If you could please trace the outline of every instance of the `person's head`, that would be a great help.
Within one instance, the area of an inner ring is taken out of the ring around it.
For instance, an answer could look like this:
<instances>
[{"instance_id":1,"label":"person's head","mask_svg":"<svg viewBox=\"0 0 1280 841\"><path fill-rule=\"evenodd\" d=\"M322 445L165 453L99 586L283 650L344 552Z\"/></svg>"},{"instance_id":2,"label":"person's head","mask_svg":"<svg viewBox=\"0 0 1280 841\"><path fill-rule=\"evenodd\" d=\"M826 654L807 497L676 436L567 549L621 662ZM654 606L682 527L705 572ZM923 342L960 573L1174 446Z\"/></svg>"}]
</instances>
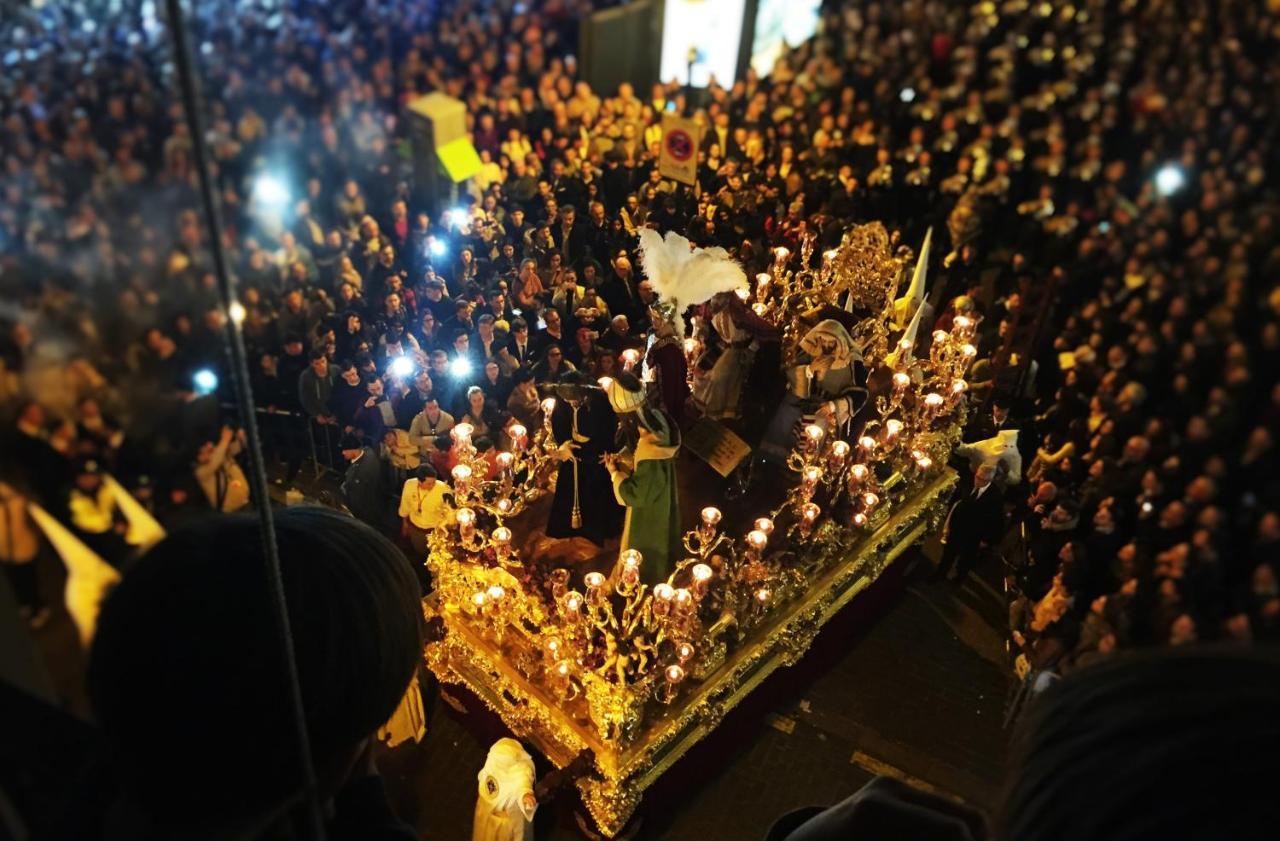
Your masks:
<instances>
[{"instance_id":1,"label":"person's head","mask_svg":"<svg viewBox=\"0 0 1280 841\"><path fill-rule=\"evenodd\" d=\"M1253 648L1187 648L1110 655L1106 660L1072 673L1037 696L1029 705L1015 737L1014 759L993 838L1042 841L1069 837L1111 841L1145 838L1202 838L1263 839L1273 837L1280 807L1272 791L1280 740L1273 718L1280 702L1280 661L1275 652ZM1175 631L1194 634L1194 623L1183 622Z\"/></svg>"},{"instance_id":2,"label":"person's head","mask_svg":"<svg viewBox=\"0 0 1280 841\"><path fill-rule=\"evenodd\" d=\"M554 331L558 331L561 325L561 317L558 311L549 307L544 316L544 320L547 328Z\"/></svg>"},{"instance_id":3,"label":"person's head","mask_svg":"<svg viewBox=\"0 0 1280 841\"><path fill-rule=\"evenodd\" d=\"M984 463L978 465L974 470L974 482L975 486L980 487L990 484L994 479L996 475L996 466Z\"/></svg>"},{"instance_id":4,"label":"person's head","mask_svg":"<svg viewBox=\"0 0 1280 841\"><path fill-rule=\"evenodd\" d=\"M434 467L428 464L421 464L415 472L420 488L430 491L435 485L438 478L438 474Z\"/></svg>"},{"instance_id":5,"label":"person's head","mask_svg":"<svg viewBox=\"0 0 1280 841\"><path fill-rule=\"evenodd\" d=\"M354 361L347 360L341 363L340 372L342 379L350 386L356 386L360 384L361 376L359 369Z\"/></svg>"},{"instance_id":6,"label":"person's head","mask_svg":"<svg viewBox=\"0 0 1280 841\"><path fill-rule=\"evenodd\" d=\"M467 401L470 414L474 418L479 418L483 412L485 403L485 396L483 391L477 386L471 386L467 391Z\"/></svg>"},{"instance_id":7,"label":"person's head","mask_svg":"<svg viewBox=\"0 0 1280 841\"><path fill-rule=\"evenodd\" d=\"M328 357L323 349L316 349L311 352L309 362L311 368L317 376L324 377L328 375L329 367Z\"/></svg>"},{"instance_id":8,"label":"person's head","mask_svg":"<svg viewBox=\"0 0 1280 841\"><path fill-rule=\"evenodd\" d=\"M365 385L367 393L371 397L377 398L382 396L384 389L382 379L374 375L368 375L365 380Z\"/></svg>"},{"instance_id":9,"label":"person's head","mask_svg":"<svg viewBox=\"0 0 1280 841\"><path fill-rule=\"evenodd\" d=\"M438 399L431 395L424 402L422 412L428 419L434 421L440 416L440 408Z\"/></svg>"},{"instance_id":10,"label":"person's head","mask_svg":"<svg viewBox=\"0 0 1280 841\"><path fill-rule=\"evenodd\" d=\"M273 600L266 585L260 525L253 515L222 515L172 531L130 570L102 607L88 665L88 694L124 798L162 829L187 829L194 814L238 828L261 826L298 796L302 785L289 687ZM321 797L330 798L346 780L361 749L399 704L421 657L421 616L418 582L403 554L388 540L354 518L323 508L295 507L275 512L275 531L307 734Z\"/></svg>"},{"instance_id":11,"label":"person's head","mask_svg":"<svg viewBox=\"0 0 1280 841\"><path fill-rule=\"evenodd\" d=\"M553 367L557 366L563 361L563 352L559 345L553 344L547 348L546 357L548 364Z\"/></svg>"},{"instance_id":12,"label":"person's head","mask_svg":"<svg viewBox=\"0 0 1280 841\"><path fill-rule=\"evenodd\" d=\"M495 360L491 359L486 361L484 368L484 373L487 381L491 383L496 383L500 375L500 368L498 364Z\"/></svg>"},{"instance_id":13,"label":"person's head","mask_svg":"<svg viewBox=\"0 0 1280 841\"><path fill-rule=\"evenodd\" d=\"M430 360L432 373L438 376L447 376L449 361L448 354L443 350L437 350L431 351Z\"/></svg>"}]
</instances>

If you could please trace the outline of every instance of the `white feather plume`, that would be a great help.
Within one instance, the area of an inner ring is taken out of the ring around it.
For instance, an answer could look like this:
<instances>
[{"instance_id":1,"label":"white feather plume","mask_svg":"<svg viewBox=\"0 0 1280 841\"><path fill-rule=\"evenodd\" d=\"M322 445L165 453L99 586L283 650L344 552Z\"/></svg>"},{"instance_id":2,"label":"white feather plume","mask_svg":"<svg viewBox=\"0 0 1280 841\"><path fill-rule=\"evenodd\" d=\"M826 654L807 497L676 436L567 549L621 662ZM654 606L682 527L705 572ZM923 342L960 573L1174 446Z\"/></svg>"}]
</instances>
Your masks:
<instances>
[{"instance_id":1,"label":"white feather plume","mask_svg":"<svg viewBox=\"0 0 1280 841\"><path fill-rule=\"evenodd\" d=\"M641 263L646 275L659 297L674 304L677 313L682 313L687 307L705 303L718 293L750 288L745 273L739 264L733 260L723 248L692 248L688 239L671 230L663 237L651 229L643 228L639 232ZM683 319L677 319L676 329L683 334Z\"/></svg>"}]
</instances>

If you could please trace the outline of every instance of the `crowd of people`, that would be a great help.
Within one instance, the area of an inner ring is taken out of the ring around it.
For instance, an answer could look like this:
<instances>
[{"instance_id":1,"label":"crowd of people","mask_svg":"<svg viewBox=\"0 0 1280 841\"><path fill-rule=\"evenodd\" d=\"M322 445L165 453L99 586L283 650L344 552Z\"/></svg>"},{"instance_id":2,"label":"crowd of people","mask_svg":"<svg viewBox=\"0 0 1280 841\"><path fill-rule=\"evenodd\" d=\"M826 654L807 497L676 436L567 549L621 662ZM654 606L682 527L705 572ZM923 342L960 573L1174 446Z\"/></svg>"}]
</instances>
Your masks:
<instances>
[{"instance_id":1,"label":"crowd of people","mask_svg":"<svg viewBox=\"0 0 1280 841\"><path fill-rule=\"evenodd\" d=\"M510 420L538 423L538 386L577 369L595 378L618 371L624 350L646 348L655 293L639 271L636 230L647 226L729 249L753 277L777 245L833 247L849 225L878 219L913 244L934 228L938 311L977 316L981 351L1022 376L993 378L990 399L974 400L966 441L1017 428L1025 469L995 476L1002 526L1026 539L1014 636L1034 667L1063 671L1120 647L1210 639L1273 639L1280 631L1280 459L1275 438L1280 418L1280 254L1276 242L1276 114L1267 94L1278 81L1276 13L1250 2L1025 4L843 3L824 10L821 35L786 54L773 71L692 95L677 82L596 92L577 75L576 27L591 2L474 2L435 8L423 3L201 3L191 24L205 95L212 167L239 297L237 308L263 428L287 483L308 457L370 459L395 470L349 470L348 507L384 532L431 525L399 503L405 477L439 509L440 436L465 419L481 446L500 446ZM103 17L85 4L56 4L6 22L6 40L30 46L8 53L0 97L0 238L5 270L0 385L19 471L4 481L5 499L38 498L112 562L125 556L122 519L100 476L109 472L167 524L201 510L237 511L251 503L233 427L223 325L182 106L173 91L168 41L151 3ZM463 99L482 168L448 209L428 207L411 191L404 103L434 89ZM663 178L656 165L661 113L691 113L704 127L695 188ZM10 539L0 550L31 618L45 615L29 567L39 547ZM1037 341L1010 356L1006 339L1033 289L1053 288ZM955 225L958 206L975 223Z\"/></svg>"}]
</instances>

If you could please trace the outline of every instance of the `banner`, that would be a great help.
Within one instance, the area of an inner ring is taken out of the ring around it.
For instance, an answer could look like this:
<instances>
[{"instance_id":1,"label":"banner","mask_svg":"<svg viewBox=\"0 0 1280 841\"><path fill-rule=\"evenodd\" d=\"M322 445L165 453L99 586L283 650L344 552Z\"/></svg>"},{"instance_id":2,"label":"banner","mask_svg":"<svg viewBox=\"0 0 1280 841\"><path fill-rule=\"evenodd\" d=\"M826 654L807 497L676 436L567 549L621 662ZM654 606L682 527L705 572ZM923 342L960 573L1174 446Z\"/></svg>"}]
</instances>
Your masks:
<instances>
[{"instance_id":1,"label":"banner","mask_svg":"<svg viewBox=\"0 0 1280 841\"><path fill-rule=\"evenodd\" d=\"M663 132L659 160L659 172L664 177L688 185L693 185L696 179L699 127L693 120L670 114L664 114L662 121Z\"/></svg>"}]
</instances>

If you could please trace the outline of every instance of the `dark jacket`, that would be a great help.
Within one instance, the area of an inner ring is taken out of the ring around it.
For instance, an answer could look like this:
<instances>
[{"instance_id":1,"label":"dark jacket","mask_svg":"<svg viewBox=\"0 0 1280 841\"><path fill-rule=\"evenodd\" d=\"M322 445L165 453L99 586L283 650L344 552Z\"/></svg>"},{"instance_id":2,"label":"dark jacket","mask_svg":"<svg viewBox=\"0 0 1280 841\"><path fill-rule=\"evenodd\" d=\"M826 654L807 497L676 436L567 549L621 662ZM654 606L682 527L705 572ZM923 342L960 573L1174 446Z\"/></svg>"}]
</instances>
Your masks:
<instances>
[{"instance_id":1,"label":"dark jacket","mask_svg":"<svg viewBox=\"0 0 1280 841\"><path fill-rule=\"evenodd\" d=\"M341 486L342 497L345 504L354 516L383 533L388 533L395 518L396 510L390 498L389 471L374 447L364 446L362 455L349 465Z\"/></svg>"},{"instance_id":2,"label":"dark jacket","mask_svg":"<svg viewBox=\"0 0 1280 841\"><path fill-rule=\"evenodd\" d=\"M337 376L336 372L331 368L325 377L319 377L309 365L299 376L298 385L298 399L303 410L311 417L317 417L331 414L329 402Z\"/></svg>"},{"instance_id":3,"label":"dark jacket","mask_svg":"<svg viewBox=\"0 0 1280 841\"><path fill-rule=\"evenodd\" d=\"M993 481L978 499L974 500L972 483L966 487L953 506L948 516L947 533L947 542L955 544L957 548L976 548L980 542L995 544L1001 537L1004 525L1003 497L999 486Z\"/></svg>"}]
</instances>

